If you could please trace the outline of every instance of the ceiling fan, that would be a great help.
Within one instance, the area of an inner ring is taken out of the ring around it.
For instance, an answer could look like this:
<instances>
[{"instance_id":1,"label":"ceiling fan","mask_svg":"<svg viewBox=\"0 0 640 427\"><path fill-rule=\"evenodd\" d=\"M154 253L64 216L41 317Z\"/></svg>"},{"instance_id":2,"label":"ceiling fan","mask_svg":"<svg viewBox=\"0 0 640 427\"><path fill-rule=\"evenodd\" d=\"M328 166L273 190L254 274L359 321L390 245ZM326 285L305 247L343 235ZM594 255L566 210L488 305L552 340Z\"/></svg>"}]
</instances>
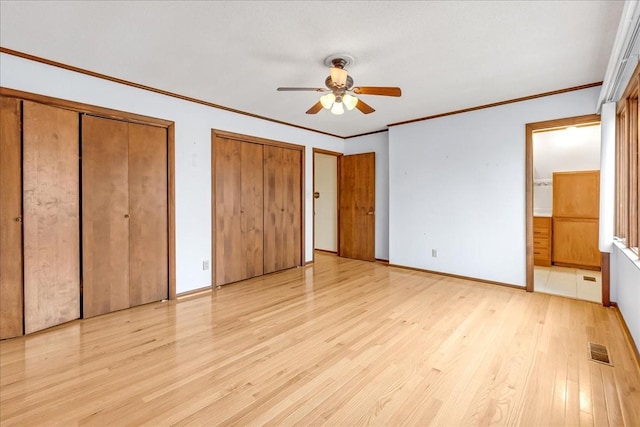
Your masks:
<instances>
[{"instance_id":1,"label":"ceiling fan","mask_svg":"<svg viewBox=\"0 0 640 427\"><path fill-rule=\"evenodd\" d=\"M354 95L375 95L401 97L401 89L398 87L379 87L367 86L353 87L354 82L352 78L344 67L353 63L353 57L344 54L330 56L325 60L325 64L330 67L330 74L325 80L325 88L293 87L278 87L277 91L313 91L322 93L329 92L322 96L319 101L306 111L306 114L315 114L324 108L329 110L334 114L338 115L344 113L344 107L348 110L356 108L364 114L368 114L375 111L372 107Z\"/></svg>"}]
</instances>

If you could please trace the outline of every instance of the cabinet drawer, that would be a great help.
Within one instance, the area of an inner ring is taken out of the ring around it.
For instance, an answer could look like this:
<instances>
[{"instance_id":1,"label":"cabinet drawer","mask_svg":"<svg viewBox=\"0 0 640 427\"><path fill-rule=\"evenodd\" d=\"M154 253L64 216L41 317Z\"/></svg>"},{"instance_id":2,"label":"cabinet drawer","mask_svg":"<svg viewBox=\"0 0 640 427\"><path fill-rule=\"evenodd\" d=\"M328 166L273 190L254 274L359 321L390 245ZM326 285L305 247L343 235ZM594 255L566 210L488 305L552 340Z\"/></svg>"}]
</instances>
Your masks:
<instances>
[{"instance_id":1,"label":"cabinet drawer","mask_svg":"<svg viewBox=\"0 0 640 427\"><path fill-rule=\"evenodd\" d=\"M533 243L533 247L537 249L546 249L550 247L549 243L549 239L548 236L538 236L534 235Z\"/></svg>"}]
</instances>

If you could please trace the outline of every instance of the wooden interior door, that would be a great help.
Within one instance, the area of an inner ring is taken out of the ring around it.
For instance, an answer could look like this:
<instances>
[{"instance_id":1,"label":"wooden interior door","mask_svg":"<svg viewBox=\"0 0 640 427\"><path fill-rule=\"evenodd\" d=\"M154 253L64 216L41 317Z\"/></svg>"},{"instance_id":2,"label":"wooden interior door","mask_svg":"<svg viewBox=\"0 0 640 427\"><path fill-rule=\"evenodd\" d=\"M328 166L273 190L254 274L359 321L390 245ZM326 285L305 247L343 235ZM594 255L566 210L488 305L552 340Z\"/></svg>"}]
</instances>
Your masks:
<instances>
[{"instance_id":1,"label":"wooden interior door","mask_svg":"<svg viewBox=\"0 0 640 427\"><path fill-rule=\"evenodd\" d=\"M375 153L366 153L362 154L340 156L339 163L339 247L338 256L370 261L375 261Z\"/></svg>"},{"instance_id":2,"label":"wooden interior door","mask_svg":"<svg viewBox=\"0 0 640 427\"><path fill-rule=\"evenodd\" d=\"M23 173L24 293L25 333L30 333L80 317L80 259L79 244L80 240L79 203L79 116L76 112L36 103L23 101Z\"/></svg>"},{"instance_id":3,"label":"wooden interior door","mask_svg":"<svg viewBox=\"0 0 640 427\"><path fill-rule=\"evenodd\" d=\"M245 279L263 274L263 226L262 222L263 202L262 160L263 156L263 145L217 136L214 140L214 198L215 212L214 216L215 274L215 285L221 285Z\"/></svg>"},{"instance_id":4,"label":"wooden interior door","mask_svg":"<svg viewBox=\"0 0 640 427\"><path fill-rule=\"evenodd\" d=\"M128 123L120 121L85 115L82 121L82 190L83 298L83 317L89 317L130 307L129 284L129 206L128 165Z\"/></svg>"},{"instance_id":5,"label":"wooden interior door","mask_svg":"<svg viewBox=\"0 0 640 427\"><path fill-rule=\"evenodd\" d=\"M129 216L129 305L133 306L168 299L168 222L167 129L154 126L128 123L129 147L128 152Z\"/></svg>"},{"instance_id":6,"label":"wooden interior door","mask_svg":"<svg viewBox=\"0 0 640 427\"><path fill-rule=\"evenodd\" d=\"M301 238L302 234L301 203L301 189L302 151L274 146L264 146L264 272L269 273L301 265Z\"/></svg>"},{"instance_id":7,"label":"wooden interior door","mask_svg":"<svg viewBox=\"0 0 640 427\"><path fill-rule=\"evenodd\" d=\"M0 339L12 338L23 334L23 275L22 244L22 197L21 104L19 99L0 97L0 293L1 297L0 312Z\"/></svg>"}]
</instances>

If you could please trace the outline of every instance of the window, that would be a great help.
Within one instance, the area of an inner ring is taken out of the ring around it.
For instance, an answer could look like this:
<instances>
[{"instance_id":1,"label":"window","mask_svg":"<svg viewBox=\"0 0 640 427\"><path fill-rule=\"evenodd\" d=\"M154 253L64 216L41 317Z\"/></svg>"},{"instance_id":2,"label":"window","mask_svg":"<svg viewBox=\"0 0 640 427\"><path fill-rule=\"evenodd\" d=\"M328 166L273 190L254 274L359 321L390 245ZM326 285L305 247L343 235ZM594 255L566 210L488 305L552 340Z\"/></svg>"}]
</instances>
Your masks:
<instances>
[{"instance_id":1,"label":"window","mask_svg":"<svg viewBox=\"0 0 640 427\"><path fill-rule=\"evenodd\" d=\"M638 100L638 92L640 81L640 66L635 71L618 105L616 129L616 192L615 235L629 248L637 255L639 255L640 227L640 193L639 172L640 168L639 143L639 134L640 112Z\"/></svg>"}]
</instances>

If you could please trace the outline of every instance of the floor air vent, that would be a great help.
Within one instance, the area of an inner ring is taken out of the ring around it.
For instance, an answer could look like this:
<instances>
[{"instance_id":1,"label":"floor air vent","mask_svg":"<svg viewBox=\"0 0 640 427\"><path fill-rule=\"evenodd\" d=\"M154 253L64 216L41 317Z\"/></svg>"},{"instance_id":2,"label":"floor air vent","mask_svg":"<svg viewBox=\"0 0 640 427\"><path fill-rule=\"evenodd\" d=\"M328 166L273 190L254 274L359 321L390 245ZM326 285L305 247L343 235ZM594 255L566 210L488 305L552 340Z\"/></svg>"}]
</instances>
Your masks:
<instances>
[{"instance_id":1,"label":"floor air vent","mask_svg":"<svg viewBox=\"0 0 640 427\"><path fill-rule=\"evenodd\" d=\"M590 360L611 366L613 366L610 360L608 351L607 347L603 345L589 342L588 345L589 354Z\"/></svg>"}]
</instances>

